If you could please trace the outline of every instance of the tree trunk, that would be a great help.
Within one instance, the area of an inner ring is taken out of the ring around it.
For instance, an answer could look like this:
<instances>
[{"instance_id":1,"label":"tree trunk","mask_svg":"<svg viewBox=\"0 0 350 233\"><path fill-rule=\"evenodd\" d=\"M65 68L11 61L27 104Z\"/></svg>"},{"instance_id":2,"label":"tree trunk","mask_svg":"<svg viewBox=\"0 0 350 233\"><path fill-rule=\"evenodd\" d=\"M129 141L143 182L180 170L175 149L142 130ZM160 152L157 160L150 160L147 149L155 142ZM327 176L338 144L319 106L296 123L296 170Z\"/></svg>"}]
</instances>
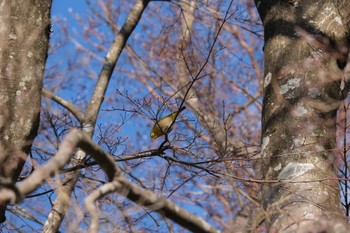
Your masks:
<instances>
[{"instance_id":1,"label":"tree trunk","mask_svg":"<svg viewBox=\"0 0 350 233\"><path fill-rule=\"evenodd\" d=\"M262 173L265 180L274 182L265 184L262 189L262 205L266 212L266 224L270 232L307 232L312 229L312 232L347 232L341 202L339 184L337 178L336 149L336 114L342 100L347 95L350 64L347 64L349 45L350 0L319 0L255 1L264 26L265 44L264 48L265 58L264 94L262 120L262 154L263 166Z\"/></svg>"},{"instance_id":2,"label":"tree trunk","mask_svg":"<svg viewBox=\"0 0 350 233\"><path fill-rule=\"evenodd\" d=\"M50 29L50 18L51 0L33 0L29 1L9 0L2 0L0 6L0 105L0 193L5 191L6 188L11 188L19 176L38 130L42 82L47 55ZM1 207L0 214L0 222L6 221L4 213L7 203L0 203Z\"/></svg>"}]
</instances>

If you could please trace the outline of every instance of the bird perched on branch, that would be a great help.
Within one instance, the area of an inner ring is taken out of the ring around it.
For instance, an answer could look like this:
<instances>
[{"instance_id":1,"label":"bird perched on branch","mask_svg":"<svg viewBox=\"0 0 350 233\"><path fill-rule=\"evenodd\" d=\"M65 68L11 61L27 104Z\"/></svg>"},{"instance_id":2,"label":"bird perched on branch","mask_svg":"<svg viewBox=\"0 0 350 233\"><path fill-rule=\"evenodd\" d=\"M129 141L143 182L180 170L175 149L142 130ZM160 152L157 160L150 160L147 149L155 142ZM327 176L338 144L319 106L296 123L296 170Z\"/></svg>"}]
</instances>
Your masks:
<instances>
[{"instance_id":1,"label":"bird perched on branch","mask_svg":"<svg viewBox=\"0 0 350 233\"><path fill-rule=\"evenodd\" d=\"M179 110L168 115L155 122L150 134L151 139L154 140L159 137L163 135L168 134L172 129L174 124L173 123L179 113L186 109L186 107L184 106L179 109Z\"/></svg>"}]
</instances>

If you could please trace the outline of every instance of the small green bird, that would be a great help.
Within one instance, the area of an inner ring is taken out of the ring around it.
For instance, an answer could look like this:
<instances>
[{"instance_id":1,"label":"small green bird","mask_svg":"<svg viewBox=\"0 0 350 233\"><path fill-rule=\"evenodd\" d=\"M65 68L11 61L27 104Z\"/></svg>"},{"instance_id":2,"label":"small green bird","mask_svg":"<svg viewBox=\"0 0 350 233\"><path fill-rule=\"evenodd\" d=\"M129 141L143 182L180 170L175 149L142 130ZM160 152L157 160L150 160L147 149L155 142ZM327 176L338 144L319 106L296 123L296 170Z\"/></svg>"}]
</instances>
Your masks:
<instances>
[{"instance_id":1,"label":"small green bird","mask_svg":"<svg viewBox=\"0 0 350 233\"><path fill-rule=\"evenodd\" d=\"M182 108L177 111L170 114L155 122L150 134L151 139L154 140L159 137L168 133L172 130L174 124L173 123L173 122L178 114L187 108L184 105ZM170 125L172 127L169 129Z\"/></svg>"}]
</instances>

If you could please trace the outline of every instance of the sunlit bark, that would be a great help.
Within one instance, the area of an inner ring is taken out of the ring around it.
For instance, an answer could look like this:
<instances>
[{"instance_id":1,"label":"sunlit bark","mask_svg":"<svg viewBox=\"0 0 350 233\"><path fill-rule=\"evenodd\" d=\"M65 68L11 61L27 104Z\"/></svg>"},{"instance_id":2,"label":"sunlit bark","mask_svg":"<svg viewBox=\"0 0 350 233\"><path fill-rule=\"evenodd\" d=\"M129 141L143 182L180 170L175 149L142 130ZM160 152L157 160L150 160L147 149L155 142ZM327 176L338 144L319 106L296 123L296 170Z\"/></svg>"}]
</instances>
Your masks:
<instances>
[{"instance_id":1,"label":"sunlit bark","mask_svg":"<svg viewBox=\"0 0 350 233\"><path fill-rule=\"evenodd\" d=\"M39 119L42 83L45 63L47 56L50 28L50 18L51 0L18 1L14 0L3 0L0 5L0 113L0 183L2 189L10 188L16 181L20 174L37 132L39 124ZM5 220L4 212L6 203L1 203L0 223Z\"/></svg>"},{"instance_id":2,"label":"sunlit bark","mask_svg":"<svg viewBox=\"0 0 350 233\"><path fill-rule=\"evenodd\" d=\"M349 88L348 82L350 77L346 70L349 65L348 57L349 49L349 27L350 17L349 12L350 2L346 1L318 0L320 1L255 1L264 25L265 47L264 45L265 61L264 96L262 119L262 146L263 178L267 181L273 182L264 185L262 191L262 204L266 211L266 222L268 229L272 232L306 232L314 227L312 231L337 232L347 232L341 203L339 186L337 178L336 137L336 113Z\"/></svg>"}]
</instances>

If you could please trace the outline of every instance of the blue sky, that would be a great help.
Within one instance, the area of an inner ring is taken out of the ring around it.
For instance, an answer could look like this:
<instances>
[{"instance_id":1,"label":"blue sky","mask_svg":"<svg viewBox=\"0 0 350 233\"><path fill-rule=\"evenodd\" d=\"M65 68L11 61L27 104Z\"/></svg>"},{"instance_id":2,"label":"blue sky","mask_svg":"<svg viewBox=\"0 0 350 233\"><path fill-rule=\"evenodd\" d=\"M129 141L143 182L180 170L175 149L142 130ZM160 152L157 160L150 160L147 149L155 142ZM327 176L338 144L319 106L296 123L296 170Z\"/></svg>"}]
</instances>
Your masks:
<instances>
[{"instance_id":1,"label":"blue sky","mask_svg":"<svg viewBox=\"0 0 350 233\"><path fill-rule=\"evenodd\" d=\"M88 54L76 52L76 45L70 40L62 40L63 34L60 27L66 24L70 35L75 40L84 45L89 45L82 37L83 26L76 21L76 16L84 21L88 11L85 1L79 0L70 1L66 0L54 0L52 10L52 29L51 42L53 47L62 43L67 43L48 57L47 65L47 78L44 82L47 88L51 88L58 95L70 101L80 104L81 110L84 110L84 106L89 99L102 64L100 59L89 58L82 66L74 67L74 62L84 60ZM131 174L140 179L147 179L148 169L156 172L149 176L155 180L159 180L158 185L163 178L167 178L167 187L171 188L182 187L172 197L180 206L185 207L192 212L208 218L208 214L200 206L193 203L188 203L186 199L182 198L182 189L186 188L187 192L194 196L199 195L201 189L189 182L181 186L184 179L193 174L182 174L180 166L175 165L169 170L180 177L172 179L164 173L169 163L160 157L142 161L145 166L131 167L139 161L130 161ZM153 123L149 118L140 115L129 120L132 114L126 114L127 121L120 131L112 135L107 139L112 140L127 136L127 147L120 146L114 153L121 156L124 150L130 153L158 147L162 140L150 143L149 131ZM125 103L129 103L115 92L117 88L122 91L129 91L132 97L141 99L149 94L145 88L140 89L140 83L125 76L128 72L132 72L132 68L124 56L118 64L105 97L106 101L101 110L113 108L123 108ZM123 117L121 111L102 111L99 118L98 123L102 131L113 125L112 131L117 128ZM233 71L246 56L237 52L228 67L223 65L222 70L229 77L240 78ZM215 153L207 148L207 144L200 142L194 142L199 144L191 151L200 155ZM138 50L139 42L148 39L138 32L137 28L129 40ZM151 31L150 35L158 35L162 25L157 27L151 22L146 21L149 30ZM104 28L99 32L107 34L105 47L108 49L113 38L110 31ZM164 12L168 12L169 3L156 2L151 4L160 4L164 11L158 10L162 17L168 17ZM183 114L191 120L191 124L198 123L195 114L184 110ZM44 99L43 104L51 104L59 116L63 111L50 100ZM246 99L237 97L227 96L226 100L240 104ZM52 67L57 67L58 74L62 79L50 78L50 72L57 71ZM193 161L200 158L180 155L179 159ZM175 130L182 132L189 132L182 129L184 124L180 123L175 126ZM143 223L151 228L156 224L148 218ZM77 192L81 202L87 193L80 195L83 191L77 188ZM93 54L103 60L106 51ZM125 19L126 10L118 17L118 22ZM148 11L155 11L157 5L152 5ZM208 30L202 25L197 25L199 30ZM96 128L95 142L99 141L98 132ZM45 211L40 217L44 221L47 216ZM156 108L157 100L153 100L152 109ZM55 85L63 85L63 89L55 89ZM140 48L138 52L142 55L146 52ZM62 226L64 230L68 222L66 221ZM164 223L158 230L165 229ZM112 208L111 213L114 209L113 205L106 208ZM224 35L223 40L231 35ZM102 173L94 173L100 175L103 180ZM151 187L157 191L159 187ZM154 66L159 65L156 60ZM128 109L132 105L125 105ZM51 188L45 185L46 190ZM168 114L167 109L163 115ZM208 51L203 50L203 55ZM54 193L51 197L54 201ZM33 199L34 202L41 199ZM40 226L32 225L40 229ZM254 92L257 87L250 91ZM47 201L48 210L50 205ZM145 214L142 210L140 215ZM142 20L149 20L147 17ZM169 14L169 18L174 17ZM142 136L137 136L138 132ZM104 145L104 149L109 149ZM50 148L54 152L55 148ZM173 156L170 151L169 156ZM134 180L129 176L129 180ZM91 41L98 43L100 41ZM261 53L261 49L257 53Z\"/></svg>"}]
</instances>

